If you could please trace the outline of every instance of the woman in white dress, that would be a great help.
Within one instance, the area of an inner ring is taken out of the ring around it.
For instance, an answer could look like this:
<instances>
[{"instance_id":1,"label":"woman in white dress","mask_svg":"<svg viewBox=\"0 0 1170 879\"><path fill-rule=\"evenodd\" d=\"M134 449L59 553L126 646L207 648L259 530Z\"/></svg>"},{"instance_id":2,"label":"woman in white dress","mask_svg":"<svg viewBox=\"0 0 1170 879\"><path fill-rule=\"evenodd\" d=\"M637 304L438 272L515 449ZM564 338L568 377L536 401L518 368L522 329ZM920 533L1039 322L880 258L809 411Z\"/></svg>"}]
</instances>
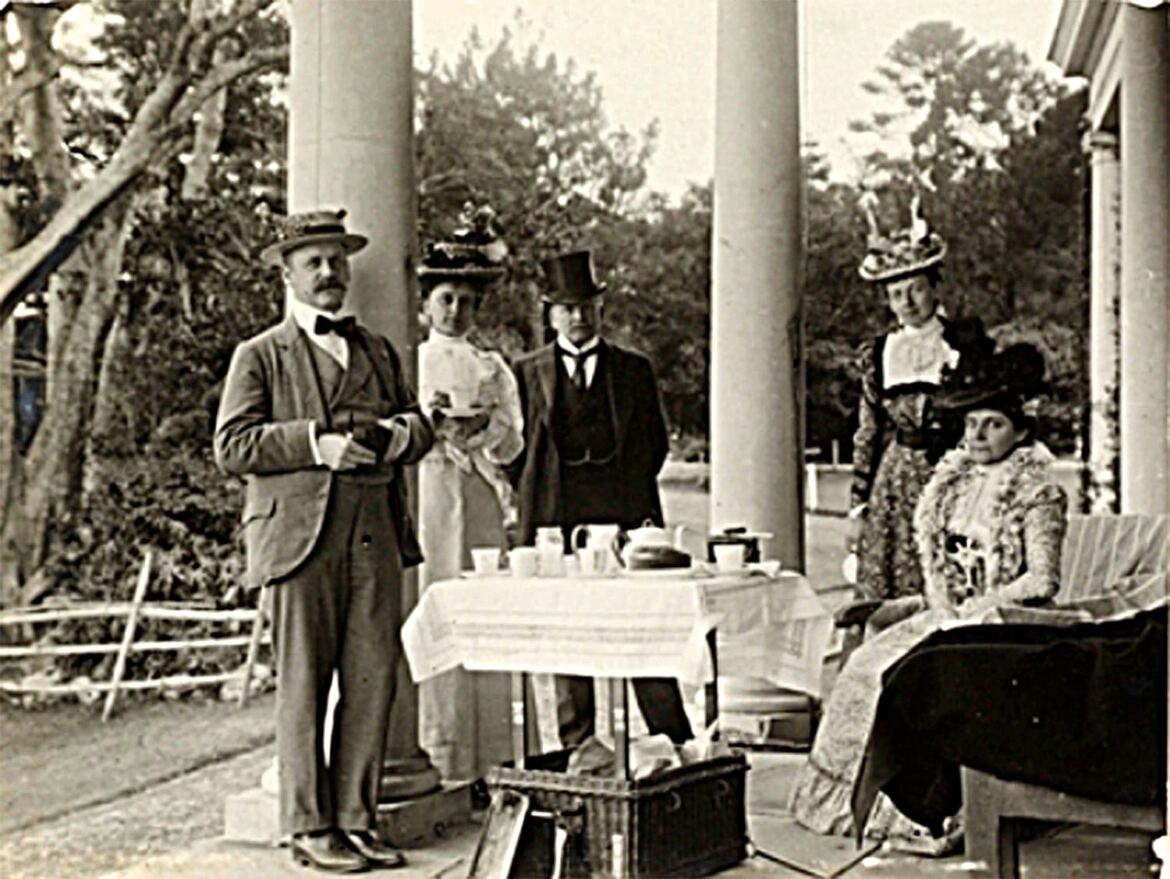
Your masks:
<instances>
[{"instance_id":1,"label":"woman in white dress","mask_svg":"<svg viewBox=\"0 0 1170 879\"><path fill-rule=\"evenodd\" d=\"M469 339L484 290L503 275L501 263L508 250L490 231L490 214L481 214L471 228L455 234L455 241L431 245L419 271L423 312L430 334L419 348L419 398L436 425L436 444L419 466L420 536L425 560L420 573L420 591L435 582L456 577L471 567L470 548L503 546L506 524L515 521L515 505L502 466L513 460L522 449L522 414L514 375L501 355L477 348ZM509 689L506 675L476 674L457 669L419 686L420 742L446 780L474 779L509 756Z\"/></svg>"}]
</instances>

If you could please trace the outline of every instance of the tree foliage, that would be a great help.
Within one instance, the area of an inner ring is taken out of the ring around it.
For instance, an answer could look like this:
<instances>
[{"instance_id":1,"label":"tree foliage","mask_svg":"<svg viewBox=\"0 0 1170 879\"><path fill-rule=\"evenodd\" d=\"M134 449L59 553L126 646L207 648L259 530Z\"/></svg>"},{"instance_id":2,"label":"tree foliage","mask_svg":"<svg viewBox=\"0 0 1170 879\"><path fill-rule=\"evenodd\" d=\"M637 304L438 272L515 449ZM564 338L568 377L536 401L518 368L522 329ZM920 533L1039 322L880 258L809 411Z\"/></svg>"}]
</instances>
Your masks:
<instances>
[{"instance_id":1,"label":"tree foliage","mask_svg":"<svg viewBox=\"0 0 1170 879\"><path fill-rule=\"evenodd\" d=\"M826 430L839 439L847 430L839 415L856 412L856 375L851 353L857 341L886 329L889 319L880 290L859 280L855 268L865 250L866 225L858 203L866 191L878 195L880 224L889 231L906 225L911 197L920 196L928 222L949 242L941 299L951 315L976 315L1001 336L1035 341L1047 355L1055 392L1046 412L1049 439L1060 452L1075 449L1081 430L1079 411L1085 397L1084 336L1088 290L1082 267L1084 171L1078 136L1086 96L1050 80L1011 44L978 45L948 22L918 24L895 42L869 91L884 98L891 106L852 126L878 137L878 148L867 156L862 179L854 183L832 182L815 154L807 160L808 204L807 298L809 419L810 443L825 448Z\"/></svg>"}]
</instances>

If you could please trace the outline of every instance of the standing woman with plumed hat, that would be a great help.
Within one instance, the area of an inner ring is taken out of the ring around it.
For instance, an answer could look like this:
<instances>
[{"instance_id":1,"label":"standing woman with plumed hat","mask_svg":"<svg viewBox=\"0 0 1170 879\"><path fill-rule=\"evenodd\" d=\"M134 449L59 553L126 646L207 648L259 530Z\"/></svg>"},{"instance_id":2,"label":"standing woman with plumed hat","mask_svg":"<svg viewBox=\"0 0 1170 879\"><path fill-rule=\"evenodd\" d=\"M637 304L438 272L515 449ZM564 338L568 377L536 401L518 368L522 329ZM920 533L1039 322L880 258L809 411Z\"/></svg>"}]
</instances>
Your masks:
<instances>
[{"instance_id":1,"label":"standing woman with plumed hat","mask_svg":"<svg viewBox=\"0 0 1170 879\"><path fill-rule=\"evenodd\" d=\"M880 286L897 326L862 345L859 358L862 380L858 427L854 436L851 516L857 523L853 530L857 560L857 586L861 598L887 601L884 616L896 621L897 605L889 600L907 598L909 604L923 592L923 577L917 554L912 522L913 509L937 459L958 441L958 431L947 427L933 403L944 367L956 367L962 357L984 355L993 345L977 319L953 321L943 317L939 300L940 271L948 247L920 216L915 196L909 226L887 237L881 234L870 203L866 205L870 230L868 251L858 271L863 278Z\"/></svg>"}]
</instances>

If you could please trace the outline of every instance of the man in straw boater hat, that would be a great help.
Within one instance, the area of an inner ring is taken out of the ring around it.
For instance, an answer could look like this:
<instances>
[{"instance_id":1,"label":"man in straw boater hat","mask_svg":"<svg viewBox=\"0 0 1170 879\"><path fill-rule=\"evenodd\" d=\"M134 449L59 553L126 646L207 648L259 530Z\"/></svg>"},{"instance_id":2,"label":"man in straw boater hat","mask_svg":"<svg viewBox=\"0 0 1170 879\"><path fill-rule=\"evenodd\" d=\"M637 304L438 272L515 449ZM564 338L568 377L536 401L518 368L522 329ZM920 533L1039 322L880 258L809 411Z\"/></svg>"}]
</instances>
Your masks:
<instances>
[{"instance_id":1,"label":"man in straw boater hat","mask_svg":"<svg viewBox=\"0 0 1170 879\"><path fill-rule=\"evenodd\" d=\"M615 344L600 336L605 285L595 281L590 252L579 250L542 261L548 284L542 300L547 322L556 340L518 360L515 367L524 417L524 449L509 469L517 489L520 543L532 544L538 526L561 526L568 546L569 535L576 524L615 524L630 530L646 523L664 524L656 479L668 452L667 427L652 364L646 356ZM667 733L677 744L691 738L691 731L676 682L666 679L639 679L633 688L651 733ZM566 746L576 745L593 733L594 695L590 678L560 675L557 679L559 733Z\"/></svg>"},{"instance_id":2,"label":"man in straw boater hat","mask_svg":"<svg viewBox=\"0 0 1170 879\"><path fill-rule=\"evenodd\" d=\"M343 314L350 274L349 257L366 246L367 238L345 231L343 211L316 211L287 217L281 238L261 252L262 260L280 269L287 289L287 315L281 323L240 344L233 355L219 409L214 446L220 468L247 481L243 521L249 586L269 588L278 684L276 717L281 830L292 836L292 856L300 864L338 873L403 865L403 854L375 836L376 805L398 659L403 569L422 560L407 511L403 465L418 461L433 444L432 427L420 410L393 346ZM331 743L324 736L327 699L335 672L340 696L334 710Z\"/></svg>"}]
</instances>

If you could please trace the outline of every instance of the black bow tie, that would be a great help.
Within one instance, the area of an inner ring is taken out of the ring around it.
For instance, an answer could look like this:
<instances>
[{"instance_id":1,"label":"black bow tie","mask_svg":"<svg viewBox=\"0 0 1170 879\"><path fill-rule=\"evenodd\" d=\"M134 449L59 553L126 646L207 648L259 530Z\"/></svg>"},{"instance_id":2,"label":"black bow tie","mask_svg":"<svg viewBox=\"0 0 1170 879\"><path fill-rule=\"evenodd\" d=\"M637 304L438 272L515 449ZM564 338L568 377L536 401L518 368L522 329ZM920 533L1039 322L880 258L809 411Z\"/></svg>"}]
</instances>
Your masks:
<instances>
[{"instance_id":1,"label":"black bow tie","mask_svg":"<svg viewBox=\"0 0 1170 879\"><path fill-rule=\"evenodd\" d=\"M323 334L334 333L341 337L346 338L354 333L356 326L356 317L348 316L335 320L323 315L317 315L313 329L315 334Z\"/></svg>"}]
</instances>

